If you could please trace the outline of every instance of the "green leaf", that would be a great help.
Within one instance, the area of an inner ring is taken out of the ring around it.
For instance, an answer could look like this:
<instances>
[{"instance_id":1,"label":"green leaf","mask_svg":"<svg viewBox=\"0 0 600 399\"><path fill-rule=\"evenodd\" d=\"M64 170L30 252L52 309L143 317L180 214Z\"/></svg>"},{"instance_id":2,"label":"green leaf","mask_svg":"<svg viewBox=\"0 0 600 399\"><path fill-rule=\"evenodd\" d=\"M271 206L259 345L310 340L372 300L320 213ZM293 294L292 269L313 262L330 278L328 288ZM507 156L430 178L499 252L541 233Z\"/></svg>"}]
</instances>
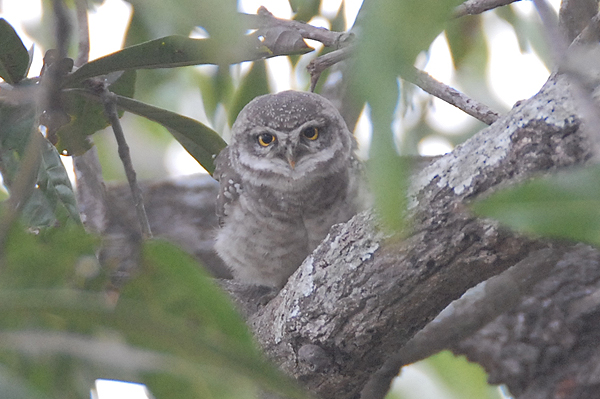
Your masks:
<instances>
[{"instance_id":1,"label":"green leaf","mask_svg":"<svg viewBox=\"0 0 600 399\"><path fill-rule=\"evenodd\" d=\"M2 391L2 397L5 399L50 399L50 398L35 391L30 387L26 380L16 373L12 373L5 367L0 367L0 387Z\"/></svg>"},{"instance_id":2,"label":"green leaf","mask_svg":"<svg viewBox=\"0 0 600 399\"><path fill-rule=\"evenodd\" d=\"M23 205L23 215L29 227L51 227L57 220L64 224L69 219L81 224L74 193L66 171L55 148L37 132L34 131L36 124L36 113L35 104L27 103L15 106L0 103L0 164L5 182L9 188L21 169L25 149L31 137L39 141L40 145L39 161L40 165L36 180L37 184Z\"/></svg>"},{"instance_id":3,"label":"green leaf","mask_svg":"<svg viewBox=\"0 0 600 399\"><path fill-rule=\"evenodd\" d=\"M423 361L429 366L433 368L438 377L438 381L445 385L445 392L455 393L452 397L464 399L500 399L503 397L497 388L488 384L487 381L488 376L482 367L478 364L469 362L464 356L455 356L449 351L443 351Z\"/></svg>"},{"instance_id":4,"label":"green leaf","mask_svg":"<svg viewBox=\"0 0 600 399\"><path fill-rule=\"evenodd\" d=\"M90 239L81 229L57 229L40 236L26 234L20 226L9 236L0 288L0 361L13 370L17 370L43 392L59 397L75 398L82 387L80 381L91 383L94 379L119 376L147 384L164 398L177 398L181 393L194 394L188 397L216 397L217 392L227 392L230 398L240 398L240 387L251 388L257 384L291 398L305 397L295 384L265 360L242 319L225 296L191 256L170 244L158 241L145 242L138 277L127 283L115 308L103 293L72 289L73 282L89 274L80 261L88 255ZM117 356L105 356L106 351L121 354Z\"/></svg>"},{"instance_id":5,"label":"green leaf","mask_svg":"<svg viewBox=\"0 0 600 399\"><path fill-rule=\"evenodd\" d=\"M0 77L10 84L15 84L22 80L27 75L30 60L28 51L12 26L4 19L0 17Z\"/></svg>"},{"instance_id":6,"label":"green leaf","mask_svg":"<svg viewBox=\"0 0 600 399\"><path fill-rule=\"evenodd\" d=\"M130 112L146 118L162 125L167 128L189 153L211 174L214 170L214 158L226 145L225 141L213 130L201 123L193 119L125 97L119 96L117 102L118 106Z\"/></svg>"},{"instance_id":7,"label":"green leaf","mask_svg":"<svg viewBox=\"0 0 600 399\"><path fill-rule=\"evenodd\" d=\"M244 106L253 99L261 95L270 93L267 74L265 60L260 60L253 63L251 68L243 79L238 89L235 93L231 105L228 110L228 121L230 126L232 126L239 113Z\"/></svg>"},{"instance_id":8,"label":"green leaf","mask_svg":"<svg viewBox=\"0 0 600 399\"><path fill-rule=\"evenodd\" d=\"M487 43L483 34L482 19L479 15L452 20L448 25L445 34L448 41L455 69L468 68L471 70L477 70L479 76L483 78L483 74L488 60L488 54Z\"/></svg>"},{"instance_id":9,"label":"green leaf","mask_svg":"<svg viewBox=\"0 0 600 399\"><path fill-rule=\"evenodd\" d=\"M98 243L98 239L86 233L82 226L70 225L57 229L44 230L38 234L27 233L25 227L17 224L11 229L4 248L1 249L3 253L2 262L2 277L0 281L0 292L7 290L16 290L34 288L65 288L79 279L75 266L82 260L93 257ZM5 326L1 317L0 326Z\"/></svg>"},{"instance_id":10,"label":"green leaf","mask_svg":"<svg viewBox=\"0 0 600 399\"><path fill-rule=\"evenodd\" d=\"M134 8L133 25L127 35L128 44L138 43L149 38L153 38L176 34L187 36L197 26L203 27L208 33L211 38L216 38L222 47L235 45L236 41L243 33L245 28L237 11L237 2L233 1L211 0L198 1L194 0L178 0L167 2L160 0L130 0L128 1Z\"/></svg>"},{"instance_id":11,"label":"green leaf","mask_svg":"<svg viewBox=\"0 0 600 399\"><path fill-rule=\"evenodd\" d=\"M362 31L357 44L356 58L348 79L353 100L359 105L367 102L370 106L370 114L373 125L373 135L371 143L368 170L377 206L386 227L392 230L401 230L404 225L406 174L399 159L391 127L399 96L398 77L411 71L417 56L428 49L432 42L443 30L453 8L461 2L460 0L374 0L363 5L357 19L360 23Z\"/></svg>"},{"instance_id":12,"label":"green leaf","mask_svg":"<svg viewBox=\"0 0 600 399\"><path fill-rule=\"evenodd\" d=\"M59 139L57 145L58 150L64 155L79 155L90 149L90 143L86 137L109 126L109 122L105 114L103 105L92 99L86 97L82 97L79 92L67 90L62 95L64 109L71 118L70 122L59 129L56 133ZM136 72L132 70L124 73L112 84L107 88L111 92L129 97L133 97L136 77Z\"/></svg>"},{"instance_id":13,"label":"green leaf","mask_svg":"<svg viewBox=\"0 0 600 399\"><path fill-rule=\"evenodd\" d=\"M196 78L199 89L206 114L209 119L214 125L216 122L216 113L219 104L229 104L234 91L234 86L229 66L222 65L217 67L213 74L211 70L207 73L203 71L196 73Z\"/></svg>"},{"instance_id":14,"label":"green leaf","mask_svg":"<svg viewBox=\"0 0 600 399\"><path fill-rule=\"evenodd\" d=\"M345 12L346 4L343 0L338 11L335 17L330 21L331 23L331 30L339 32L344 31L347 29L346 25Z\"/></svg>"},{"instance_id":15,"label":"green leaf","mask_svg":"<svg viewBox=\"0 0 600 399\"><path fill-rule=\"evenodd\" d=\"M41 168L38 180L38 187L52 206L55 217L64 224L68 218L72 220L77 224L81 224L78 206L76 200L75 194L66 170L55 147L46 140L43 140L41 158L42 156Z\"/></svg>"},{"instance_id":16,"label":"green leaf","mask_svg":"<svg viewBox=\"0 0 600 399\"><path fill-rule=\"evenodd\" d=\"M6 102L0 102L0 147L7 150L14 150L23 155L31 133L34 130L36 122L36 107L34 102L24 103L17 105L13 105Z\"/></svg>"},{"instance_id":17,"label":"green leaf","mask_svg":"<svg viewBox=\"0 0 600 399\"><path fill-rule=\"evenodd\" d=\"M289 1L293 11L295 14L293 18L294 20L306 22L310 21L314 16L319 15L319 12L321 4L321 0L291 0Z\"/></svg>"},{"instance_id":18,"label":"green leaf","mask_svg":"<svg viewBox=\"0 0 600 399\"><path fill-rule=\"evenodd\" d=\"M160 350L168 349L163 344L176 346L170 351L190 361L202 364L211 360L217 364L226 364L229 372L240 373L267 387L274 389L291 397L304 397L300 390L278 371L275 367L266 362L256 345L245 323L225 295L187 253L165 242L153 241L144 243L143 258L143 269L139 277L125 287L122 296L126 303L132 300L148 306L150 312L145 317L156 323L166 323L176 335L163 337L170 341L159 343L155 337L141 336L131 337L134 343Z\"/></svg>"},{"instance_id":19,"label":"green leaf","mask_svg":"<svg viewBox=\"0 0 600 399\"><path fill-rule=\"evenodd\" d=\"M221 345L242 355L257 356L259 353L248 330L239 314L234 310L229 300L210 278L207 272L203 271L191 257L171 244L160 241L150 241L144 244L143 255L143 269L138 277L123 289L122 298L141 302L158 312L164 312L172 317L180 317L193 327L201 329L204 333L202 339L210 340L214 339Z\"/></svg>"},{"instance_id":20,"label":"green leaf","mask_svg":"<svg viewBox=\"0 0 600 399\"><path fill-rule=\"evenodd\" d=\"M489 198L479 201L472 205L473 210L479 215L496 219L509 227L521 232L586 242L600 246L600 169L597 165L584 169L580 169L558 173L551 177L534 180L528 183L496 193Z\"/></svg>"},{"instance_id":21,"label":"green leaf","mask_svg":"<svg viewBox=\"0 0 600 399\"><path fill-rule=\"evenodd\" d=\"M258 47L253 39L244 36L240 38L240 45L237 51L222 47L215 39L193 39L183 36L174 35L153 40L126 48L86 64L67 77L65 83L65 87L71 87L75 84L93 76L104 75L112 72L132 69L155 68L169 68L202 64L231 64L249 60L258 59L270 55L269 51L262 47Z\"/></svg>"}]
</instances>

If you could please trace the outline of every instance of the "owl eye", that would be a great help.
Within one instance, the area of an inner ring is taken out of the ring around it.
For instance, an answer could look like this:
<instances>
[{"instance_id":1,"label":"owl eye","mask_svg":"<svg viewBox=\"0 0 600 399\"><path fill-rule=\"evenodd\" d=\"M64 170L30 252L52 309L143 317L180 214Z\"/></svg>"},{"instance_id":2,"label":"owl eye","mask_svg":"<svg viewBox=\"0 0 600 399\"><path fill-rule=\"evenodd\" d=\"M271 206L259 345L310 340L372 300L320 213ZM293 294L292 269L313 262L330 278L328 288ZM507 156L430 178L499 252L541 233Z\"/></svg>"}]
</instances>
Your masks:
<instances>
[{"instance_id":1,"label":"owl eye","mask_svg":"<svg viewBox=\"0 0 600 399\"><path fill-rule=\"evenodd\" d=\"M257 140L260 145L264 147L268 146L276 141L276 137L272 134L268 133L263 133L257 136Z\"/></svg>"},{"instance_id":2,"label":"owl eye","mask_svg":"<svg viewBox=\"0 0 600 399\"><path fill-rule=\"evenodd\" d=\"M310 140L315 140L318 138L319 134L318 128L316 127L308 127L302 131L302 135L306 138Z\"/></svg>"}]
</instances>

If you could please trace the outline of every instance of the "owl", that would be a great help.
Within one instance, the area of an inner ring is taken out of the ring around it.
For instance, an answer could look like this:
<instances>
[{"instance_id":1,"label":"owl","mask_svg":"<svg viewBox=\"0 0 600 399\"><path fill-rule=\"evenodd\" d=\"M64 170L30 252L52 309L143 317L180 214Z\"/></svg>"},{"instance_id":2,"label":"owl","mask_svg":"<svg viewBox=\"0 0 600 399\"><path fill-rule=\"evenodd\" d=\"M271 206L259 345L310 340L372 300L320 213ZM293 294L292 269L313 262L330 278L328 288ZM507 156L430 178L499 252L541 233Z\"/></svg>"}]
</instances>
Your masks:
<instances>
[{"instance_id":1,"label":"owl","mask_svg":"<svg viewBox=\"0 0 600 399\"><path fill-rule=\"evenodd\" d=\"M363 207L363 182L360 164L355 157L356 142L338 111L329 101L317 94L293 91L257 97L240 112L232 128L232 136L229 145L217 156L214 176L221 183L217 201L217 212L221 226L216 237L216 251L230 269L235 279L247 283L281 288L290 276L325 237L332 225L347 221Z\"/></svg>"}]
</instances>

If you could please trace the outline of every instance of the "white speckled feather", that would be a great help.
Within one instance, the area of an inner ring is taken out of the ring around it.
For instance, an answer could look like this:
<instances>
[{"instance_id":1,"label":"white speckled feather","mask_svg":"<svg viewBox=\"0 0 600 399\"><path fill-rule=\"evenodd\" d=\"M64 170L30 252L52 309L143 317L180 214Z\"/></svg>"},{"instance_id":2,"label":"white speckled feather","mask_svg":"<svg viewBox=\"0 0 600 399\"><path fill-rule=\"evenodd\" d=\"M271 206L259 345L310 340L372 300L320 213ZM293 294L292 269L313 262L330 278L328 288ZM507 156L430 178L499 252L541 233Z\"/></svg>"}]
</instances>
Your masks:
<instances>
[{"instance_id":1,"label":"white speckled feather","mask_svg":"<svg viewBox=\"0 0 600 399\"><path fill-rule=\"evenodd\" d=\"M333 224L347 221L363 207L363 180L359 164L354 157L355 141L337 110L324 97L311 93L289 91L255 98L242 110L233 126L231 143L216 159L215 177L220 183L217 211L222 226L217 235L216 250L230 268L235 278L248 283L281 287L301 263L324 238Z\"/></svg>"}]
</instances>

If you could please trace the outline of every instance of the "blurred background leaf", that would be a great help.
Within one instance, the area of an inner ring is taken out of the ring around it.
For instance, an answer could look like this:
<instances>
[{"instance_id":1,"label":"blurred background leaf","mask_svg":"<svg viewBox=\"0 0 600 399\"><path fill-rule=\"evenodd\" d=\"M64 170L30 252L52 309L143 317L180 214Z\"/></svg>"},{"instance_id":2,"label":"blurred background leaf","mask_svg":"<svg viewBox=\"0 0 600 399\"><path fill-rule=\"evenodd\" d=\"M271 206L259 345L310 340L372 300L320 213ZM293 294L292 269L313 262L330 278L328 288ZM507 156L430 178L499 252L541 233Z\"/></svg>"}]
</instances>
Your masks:
<instances>
[{"instance_id":1,"label":"blurred background leaf","mask_svg":"<svg viewBox=\"0 0 600 399\"><path fill-rule=\"evenodd\" d=\"M446 1L427 0L427 2L408 0L401 1L389 0L378 0L364 4L357 18L361 18L361 32L354 68L349 77L351 88L355 101L368 103L370 107L370 117L373 128L368 167L370 182L383 223L389 229L399 231L403 230L406 192L407 168L399 157L399 147L392 131L392 124L399 97L399 77L415 64L417 55L428 49L432 42L443 30L453 8L462 2L456 0Z\"/></svg>"},{"instance_id":2,"label":"blurred background leaf","mask_svg":"<svg viewBox=\"0 0 600 399\"><path fill-rule=\"evenodd\" d=\"M235 93L232 99L228 114L228 122L230 126L232 126L239 113L244 106L256 97L270 93L267 76L267 72L265 62L263 59L252 63L250 69L242 79L242 81Z\"/></svg>"},{"instance_id":3,"label":"blurred background leaf","mask_svg":"<svg viewBox=\"0 0 600 399\"><path fill-rule=\"evenodd\" d=\"M144 244L142 267L138 276L126 286L115 308L101 291L89 290L89 280L108 278L93 256L98 241L78 228L54 229L37 236L26 233L22 226L15 226L9 237L2 262L3 278L0 284L1 307L0 361L7 369L28 380L34 389L57 398L79 398L88 391L96 378L124 378L145 383L170 398L182 392L192 393L196 397L250 397L259 385L296 399L304 397L302 391L262 356L245 324L228 299L189 255L165 242L148 242ZM184 382L172 390L174 380ZM239 396L242 389L246 389L247 394Z\"/></svg>"},{"instance_id":4,"label":"blurred background leaf","mask_svg":"<svg viewBox=\"0 0 600 399\"><path fill-rule=\"evenodd\" d=\"M191 155L211 174L214 170L214 159L219 152L224 148L226 144L218 134L206 126L192 119L124 97L119 97L117 101L118 105L128 111L147 118L166 127Z\"/></svg>"},{"instance_id":5,"label":"blurred background leaf","mask_svg":"<svg viewBox=\"0 0 600 399\"><path fill-rule=\"evenodd\" d=\"M170 68L202 64L232 64L263 56L269 55L257 50L250 40L244 40L245 36L235 38L236 43L245 43L243 49L234 53L222 50L221 42L211 39L194 39L182 36L171 35L131 46L93 61L89 62L67 77L65 84L68 87L91 77L107 74L118 71L134 69L163 68Z\"/></svg>"},{"instance_id":6,"label":"blurred background leaf","mask_svg":"<svg viewBox=\"0 0 600 399\"><path fill-rule=\"evenodd\" d=\"M76 92L67 91L63 93L63 108L70 118L69 123L60 127L56 133L58 137L57 149L64 155L81 155L91 147L88 137L96 132L109 126L109 121L105 114L103 105L89 98L83 97ZM136 70L130 70L125 72L114 82L108 86L108 90L116 94L133 98L136 78Z\"/></svg>"},{"instance_id":7,"label":"blurred background leaf","mask_svg":"<svg viewBox=\"0 0 600 399\"><path fill-rule=\"evenodd\" d=\"M600 169L597 165L587 168L558 173L552 176L535 180L519 186L501 191L484 200L478 201L473 205L473 210L479 215L496 219L507 226L521 232L545 236L586 242L596 245L600 245L600 181Z\"/></svg>"},{"instance_id":8,"label":"blurred background leaf","mask_svg":"<svg viewBox=\"0 0 600 399\"><path fill-rule=\"evenodd\" d=\"M444 143L447 151L481 129L482 124L472 120L453 130L448 128L455 116L439 116L442 104L398 78L407 67L431 65L447 42L452 62L442 80L500 111L507 110L511 104L500 101L490 79L493 23L502 22L504 29L515 33L522 51L532 50L546 60L541 27L534 14L521 11L529 2L522 2L476 17L467 17L444 22L457 1L376 0L363 5L354 27L360 36L358 56L354 65L340 65L322 76L316 91L326 93L345 111L351 109L351 127L363 109L357 133L362 144L369 148L369 172L388 228L402 229L407 167L397 155L423 153L423 143L434 139ZM204 287L202 278L195 274L191 261L173 249L154 242L145 248L144 266L150 273L131 285L124 297L119 321L108 316L95 321L96 310L77 313L56 308L44 312L7 310L11 316L3 319L18 326L37 325L68 338L84 339L92 349L107 346L134 355L166 356L162 348L180 359L169 358L171 371L135 367L128 369L121 363L98 364L86 358L56 353L42 356L4 350L0 360L8 367L0 371L0 385L4 376L27 376L27 381L14 380L18 389L45 392L55 398L84 397L95 377L128 379L147 383L158 398L201 397L254 397L259 382L267 386L285 386L273 370L254 357L255 347L246 345L248 337L219 295L195 293L193 285ZM124 99L142 118L127 113L121 118L132 152L133 161L140 178L157 179L179 173L172 168L185 153L173 136L200 162L211 167L208 159L226 143L215 135L214 130L227 139L230 127L240 109L257 95L289 88L307 90L309 79L304 68L310 60L331 50L323 48L314 53L231 65L206 65L169 69L139 69L135 82L125 79L130 85L123 96L132 97L135 84L135 102ZM236 12L243 2L223 2L219 0L130 0L131 18L125 30L124 45L155 45L154 40L176 35L186 44L193 38L208 39L224 58L240 54L237 39L247 33ZM11 288L26 287L31 275L50 280L52 287L104 288L108 277L90 261L89 251L82 249L89 237L82 232L53 237L50 228L37 237L14 232L22 241L19 248L13 238L6 250L18 255L18 263L29 257L32 263L5 281ZM2 101L0 105L0 156L6 185L15 174L29 133L37 128L34 103L13 105ZM312 0L291 0L289 14L280 17L314 22L340 31L353 27L355 3L344 0L336 4ZM86 136L104 125L101 105L94 109L73 96L71 106L75 118L69 134L84 149ZM518 211L507 219L529 218L522 230L538 232L542 211L559 205L544 204L540 198L529 204L520 204L511 198L489 206L490 212L503 213L507 202ZM111 132L101 130L93 135L107 181L124 179ZM41 19L24 26L42 52L55 46L51 0L43 0ZM145 51L135 56L128 50L115 57L89 64L78 76L109 72L123 67L118 56L148 67L158 59ZM190 337L200 333L207 347L183 351L175 337ZM41 214L51 226L56 216L49 201L36 189ZM468 385L469 373L447 377L434 373L449 385ZM245 358L233 361L228 351L217 350L222 343L232 344ZM576 209L575 202L587 201L585 192L576 191L579 201L566 196L561 204ZM569 233L589 240L596 232L592 227ZM572 221L596 216L573 210ZM73 1L67 1L68 15L75 28ZM110 3L97 0L88 3L91 11ZM162 322L177 333L160 336ZM68 47L72 58L77 54L75 37ZM146 321L127 316L138 308ZM99 35L105 35L114 30L112 20ZM61 217L67 214L68 199L62 206ZM60 246L60 251L50 252L46 245ZM66 175L55 176L58 188ZM369 137L369 117L372 122L373 141ZM52 268L60 260L66 270ZM179 293L171 286L181 284L184 289ZM95 297L95 306L103 305L99 297ZM193 62L210 60L203 55ZM29 209L24 212L32 217L36 213ZM541 194L557 195L549 189ZM56 166L57 157L48 163ZM157 328L145 328L147 322Z\"/></svg>"},{"instance_id":9,"label":"blurred background leaf","mask_svg":"<svg viewBox=\"0 0 600 399\"><path fill-rule=\"evenodd\" d=\"M0 76L6 83L13 84L20 82L27 74L29 65L29 54L13 27L3 18L0 18Z\"/></svg>"}]
</instances>

